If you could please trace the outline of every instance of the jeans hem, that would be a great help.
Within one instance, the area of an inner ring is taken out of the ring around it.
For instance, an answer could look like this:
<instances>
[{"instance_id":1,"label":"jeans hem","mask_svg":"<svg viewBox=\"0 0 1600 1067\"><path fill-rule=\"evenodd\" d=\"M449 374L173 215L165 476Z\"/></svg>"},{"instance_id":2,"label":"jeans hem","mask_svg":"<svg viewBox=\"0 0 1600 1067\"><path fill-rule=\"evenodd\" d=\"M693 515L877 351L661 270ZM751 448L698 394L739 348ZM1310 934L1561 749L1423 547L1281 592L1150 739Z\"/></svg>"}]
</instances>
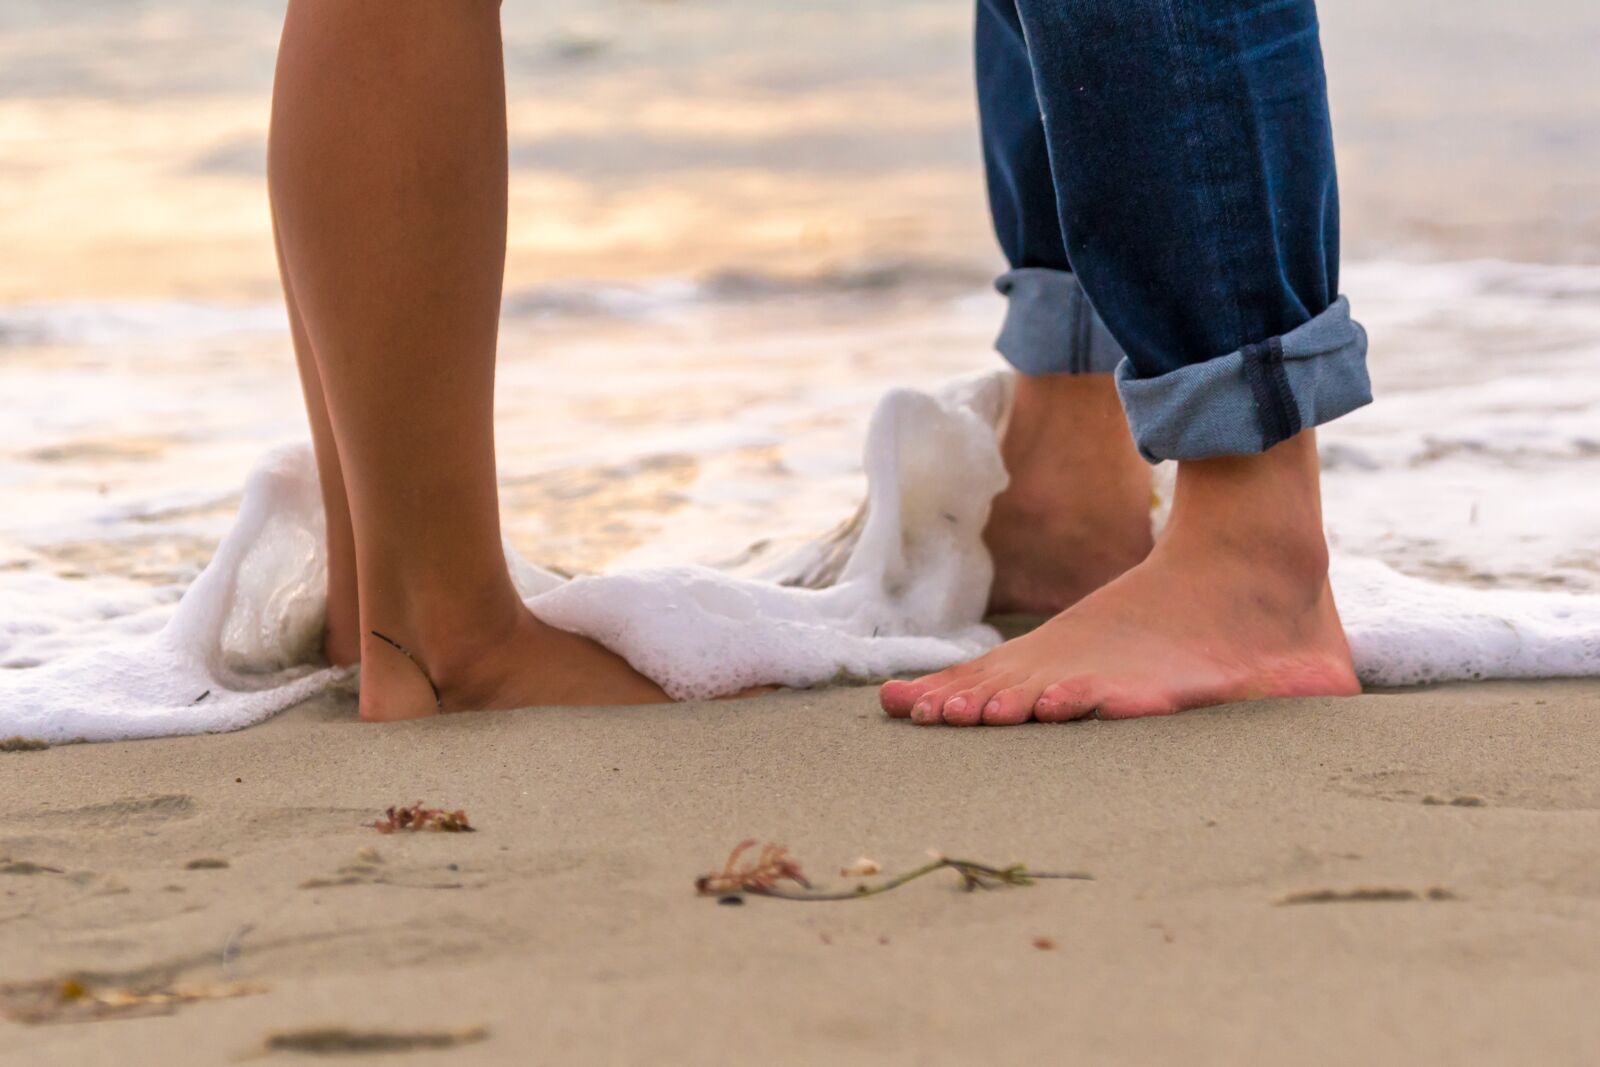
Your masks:
<instances>
[{"instance_id":1,"label":"jeans hem","mask_svg":"<svg viewBox=\"0 0 1600 1067\"><path fill-rule=\"evenodd\" d=\"M1244 347L1229 354L1148 379L1140 379L1126 358L1116 368L1118 388L1138 450L1150 462L1260 453L1306 429L1326 423L1372 402L1366 359L1366 331L1351 317L1347 299L1341 296L1321 314L1284 335Z\"/></svg>"},{"instance_id":2,"label":"jeans hem","mask_svg":"<svg viewBox=\"0 0 1600 1067\"><path fill-rule=\"evenodd\" d=\"M1125 355L1087 299L1074 273L1050 268L1019 268L1001 275L995 282L996 289L1008 298L1007 314L994 348L1020 373L1028 376L1062 373L1113 373Z\"/></svg>"}]
</instances>

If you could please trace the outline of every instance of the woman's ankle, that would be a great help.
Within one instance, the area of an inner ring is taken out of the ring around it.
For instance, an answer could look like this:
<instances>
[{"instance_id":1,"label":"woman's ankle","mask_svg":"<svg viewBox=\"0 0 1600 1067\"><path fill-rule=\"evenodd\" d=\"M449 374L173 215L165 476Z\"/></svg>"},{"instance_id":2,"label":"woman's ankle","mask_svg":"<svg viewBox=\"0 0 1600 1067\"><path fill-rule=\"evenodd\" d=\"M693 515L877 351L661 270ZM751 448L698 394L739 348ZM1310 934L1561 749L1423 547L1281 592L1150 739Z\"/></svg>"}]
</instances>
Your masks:
<instances>
[{"instance_id":1,"label":"woman's ankle","mask_svg":"<svg viewBox=\"0 0 1600 1067\"><path fill-rule=\"evenodd\" d=\"M376 653L396 657L398 645L439 690L449 692L470 685L485 651L511 642L531 617L507 578L501 586L498 582L473 592L468 585L453 589L408 590L406 596L367 596L363 603L360 641L363 658Z\"/></svg>"}]
</instances>

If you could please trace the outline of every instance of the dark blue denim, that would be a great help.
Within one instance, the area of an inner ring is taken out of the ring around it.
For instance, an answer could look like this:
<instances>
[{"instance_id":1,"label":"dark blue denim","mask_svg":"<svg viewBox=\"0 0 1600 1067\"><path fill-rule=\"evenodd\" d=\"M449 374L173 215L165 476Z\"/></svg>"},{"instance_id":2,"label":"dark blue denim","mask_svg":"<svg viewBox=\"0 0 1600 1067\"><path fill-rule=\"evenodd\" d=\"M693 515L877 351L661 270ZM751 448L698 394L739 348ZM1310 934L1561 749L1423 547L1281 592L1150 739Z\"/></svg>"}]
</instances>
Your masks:
<instances>
[{"instance_id":1,"label":"dark blue denim","mask_svg":"<svg viewBox=\"0 0 1600 1067\"><path fill-rule=\"evenodd\" d=\"M1149 459L1257 452L1370 401L1363 332L1338 294L1338 198L1326 86L1314 0L979 0L976 33L978 90L989 193L996 233L1013 269L997 283L1012 303L997 348L1024 373L1115 371L1136 441Z\"/></svg>"}]
</instances>

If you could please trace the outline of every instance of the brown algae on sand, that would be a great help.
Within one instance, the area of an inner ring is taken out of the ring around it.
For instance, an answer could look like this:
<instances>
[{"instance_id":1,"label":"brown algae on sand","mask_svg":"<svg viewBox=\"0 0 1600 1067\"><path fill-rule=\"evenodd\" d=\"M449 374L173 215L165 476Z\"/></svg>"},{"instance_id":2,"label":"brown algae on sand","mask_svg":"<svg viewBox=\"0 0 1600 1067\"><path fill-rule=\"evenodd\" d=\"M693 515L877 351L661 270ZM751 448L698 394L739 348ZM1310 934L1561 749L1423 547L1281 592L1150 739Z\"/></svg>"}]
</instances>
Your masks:
<instances>
[{"instance_id":1,"label":"brown algae on sand","mask_svg":"<svg viewBox=\"0 0 1600 1067\"><path fill-rule=\"evenodd\" d=\"M0 856L0 874L15 875L64 874L62 869L43 865L24 860L13 860L8 857Z\"/></svg>"},{"instance_id":2,"label":"brown algae on sand","mask_svg":"<svg viewBox=\"0 0 1600 1067\"><path fill-rule=\"evenodd\" d=\"M82 975L0 987L0 1013L16 1022L32 1025L79 1022L169 1014L182 1005L207 1000L231 998L265 992L261 987L236 984L223 985L126 986L109 985Z\"/></svg>"},{"instance_id":3,"label":"brown algae on sand","mask_svg":"<svg viewBox=\"0 0 1600 1067\"><path fill-rule=\"evenodd\" d=\"M374 1030L358 1030L345 1027L331 1026L280 1032L270 1035L265 1042L267 1051L285 1051L319 1055L362 1054L448 1049L483 1041L488 1037L487 1027L479 1026L456 1030L420 1031L411 1032Z\"/></svg>"},{"instance_id":4,"label":"brown algae on sand","mask_svg":"<svg viewBox=\"0 0 1600 1067\"><path fill-rule=\"evenodd\" d=\"M1292 893L1275 902L1280 906L1310 904L1343 903L1427 901L1441 902L1461 899L1449 889L1435 886L1422 893L1406 888L1382 887L1360 887L1349 890L1322 889Z\"/></svg>"},{"instance_id":5,"label":"brown algae on sand","mask_svg":"<svg viewBox=\"0 0 1600 1067\"><path fill-rule=\"evenodd\" d=\"M19 736L14 736L7 738L0 738L0 752L24 752L41 751L51 747L48 742L38 739Z\"/></svg>"},{"instance_id":6,"label":"brown algae on sand","mask_svg":"<svg viewBox=\"0 0 1600 1067\"><path fill-rule=\"evenodd\" d=\"M382 833L429 831L460 833L475 831L466 812L461 809L452 811L426 807L419 801L408 807L390 807L386 810L385 817L371 824L372 828Z\"/></svg>"},{"instance_id":7,"label":"brown algae on sand","mask_svg":"<svg viewBox=\"0 0 1600 1067\"><path fill-rule=\"evenodd\" d=\"M696 891L701 895L722 897L746 892L773 894L780 882L789 881L809 890L811 884L785 846L769 843L764 845L753 860L740 864L741 856L757 844L756 839L748 839L738 844L730 853L722 869L695 879Z\"/></svg>"}]
</instances>

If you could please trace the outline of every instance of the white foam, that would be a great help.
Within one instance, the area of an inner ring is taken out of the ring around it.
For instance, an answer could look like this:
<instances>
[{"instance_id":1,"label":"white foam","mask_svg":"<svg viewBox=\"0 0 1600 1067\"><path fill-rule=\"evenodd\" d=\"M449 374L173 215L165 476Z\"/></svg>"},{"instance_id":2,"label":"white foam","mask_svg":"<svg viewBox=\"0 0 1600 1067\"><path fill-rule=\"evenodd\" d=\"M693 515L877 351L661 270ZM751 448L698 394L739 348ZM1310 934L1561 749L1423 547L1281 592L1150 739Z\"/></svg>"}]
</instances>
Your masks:
<instances>
[{"instance_id":1,"label":"white foam","mask_svg":"<svg viewBox=\"0 0 1600 1067\"><path fill-rule=\"evenodd\" d=\"M706 699L762 684L809 686L840 678L871 679L909 670L938 667L977 654L996 642L997 634L981 622L993 573L981 536L991 499L1007 482L995 443L995 425L1005 407L1007 377L990 376L956 383L937 396L901 389L884 397L869 427L865 455L869 489L867 507L838 534L807 547L753 579L702 567L662 567L577 579L529 601L534 612L552 624L591 637L621 654L676 699Z\"/></svg>"},{"instance_id":2,"label":"white foam","mask_svg":"<svg viewBox=\"0 0 1600 1067\"><path fill-rule=\"evenodd\" d=\"M506 550L517 585L537 615L612 647L678 699L718 696L762 683L802 686L941 666L993 646L999 635L980 622L991 571L980 536L989 499L1005 485L993 428L1005 404L1006 378L991 376L951 386L938 396L899 390L883 399L868 433L869 498L860 521L761 578L740 578L705 567L654 568L565 581ZM50 740L103 740L231 730L254 724L350 676L313 665L324 612L323 520L313 460L307 446L274 451L249 478L237 522L160 631L109 643L101 630L31 639L13 629L5 660L40 665L0 672L0 732Z\"/></svg>"},{"instance_id":3,"label":"white foam","mask_svg":"<svg viewBox=\"0 0 1600 1067\"><path fill-rule=\"evenodd\" d=\"M0 673L0 733L53 741L122 739L231 730L254 724L349 677L344 672L313 666L325 603L325 567L320 499L309 449L303 446L273 452L249 478L237 520L210 563L186 592L169 620L160 630L123 640L106 641L98 630L69 650L61 633L45 646L14 640L6 653L9 662L43 661L39 665Z\"/></svg>"},{"instance_id":4,"label":"white foam","mask_svg":"<svg viewBox=\"0 0 1600 1067\"><path fill-rule=\"evenodd\" d=\"M165 344L251 332L283 332L288 322L282 305L224 305L182 301L153 302L81 301L13 305L0 310L0 343L110 345L158 341Z\"/></svg>"},{"instance_id":5,"label":"white foam","mask_svg":"<svg viewBox=\"0 0 1600 1067\"><path fill-rule=\"evenodd\" d=\"M989 502L1005 483L996 437L1007 408L1009 378L994 373L953 383L934 394L894 389L877 406L866 440L867 501L852 521L750 577L700 566L646 568L566 581L507 552L515 579L537 615L606 644L678 699L707 698L765 683L804 686L942 667L991 647L999 637L981 621L992 570L981 536ZM160 630L147 613L130 625L135 635L107 641L102 630L34 636L13 627L1 652L9 663L38 665L0 672L0 732L51 740L103 740L231 730L251 725L351 676L313 663L324 611L323 521L310 449L300 446L273 452L249 478L237 522ZM1367 684L1394 685L1451 679L1600 674L1600 596L1455 588L1405 576L1374 560L1338 559L1332 577L1360 675Z\"/></svg>"},{"instance_id":6,"label":"white foam","mask_svg":"<svg viewBox=\"0 0 1600 1067\"><path fill-rule=\"evenodd\" d=\"M1600 596L1508 590L1479 590L1440 584L1401 574L1377 560L1336 556L1331 569L1331 579L1359 676L1366 685L1395 686L1464 679L1600 676Z\"/></svg>"}]
</instances>

